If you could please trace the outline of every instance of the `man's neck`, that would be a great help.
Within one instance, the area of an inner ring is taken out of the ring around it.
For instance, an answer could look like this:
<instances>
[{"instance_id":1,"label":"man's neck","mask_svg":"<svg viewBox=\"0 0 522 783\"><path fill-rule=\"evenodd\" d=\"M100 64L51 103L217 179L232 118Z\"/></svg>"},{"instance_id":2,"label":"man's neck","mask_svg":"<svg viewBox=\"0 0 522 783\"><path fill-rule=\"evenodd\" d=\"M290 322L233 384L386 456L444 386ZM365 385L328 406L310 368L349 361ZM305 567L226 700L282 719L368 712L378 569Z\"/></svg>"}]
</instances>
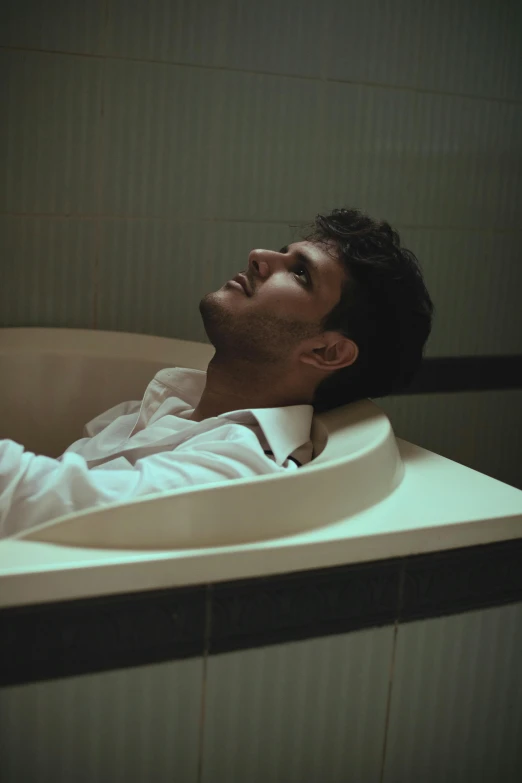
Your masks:
<instances>
[{"instance_id":1,"label":"man's neck","mask_svg":"<svg viewBox=\"0 0 522 783\"><path fill-rule=\"evenodd\" d=\"M279 407L306 403L302 394L281 385L281 368L274 365L269 370L265 367L255 367L238 364L226 366L215 361L215 356L207 369L206 384L200 399L191 417L192 420L199 421L232 411L253 408Z\"/></svg>"}]
</instances>

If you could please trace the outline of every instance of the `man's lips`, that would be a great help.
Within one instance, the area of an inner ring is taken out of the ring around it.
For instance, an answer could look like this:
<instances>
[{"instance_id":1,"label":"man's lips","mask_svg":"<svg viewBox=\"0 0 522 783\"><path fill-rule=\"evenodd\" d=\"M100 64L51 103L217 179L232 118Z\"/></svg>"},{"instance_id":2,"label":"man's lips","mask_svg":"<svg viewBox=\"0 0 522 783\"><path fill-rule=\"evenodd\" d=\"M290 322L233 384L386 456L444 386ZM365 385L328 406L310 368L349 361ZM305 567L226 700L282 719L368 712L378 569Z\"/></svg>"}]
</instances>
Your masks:
<instances>
[{"instance_id":1,"label":"man's lips","mask_svg":"<svg viewBox=\"0 0 522 783\"><path fill-rule=\"evenodd\" d=\"M247 296L252 296L252 291L248 280L244 274L240 273L233 278L233 280L241 285L245 292Z\"/></svg>"}]
</instances>

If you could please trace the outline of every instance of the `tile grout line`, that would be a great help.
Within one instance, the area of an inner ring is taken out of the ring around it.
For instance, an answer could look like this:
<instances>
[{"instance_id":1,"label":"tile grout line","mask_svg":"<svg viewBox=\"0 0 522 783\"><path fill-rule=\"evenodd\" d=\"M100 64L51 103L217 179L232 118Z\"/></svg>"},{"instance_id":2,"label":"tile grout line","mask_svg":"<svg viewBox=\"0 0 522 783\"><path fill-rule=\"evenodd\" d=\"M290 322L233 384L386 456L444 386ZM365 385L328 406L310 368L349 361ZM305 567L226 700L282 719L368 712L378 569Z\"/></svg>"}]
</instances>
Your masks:
<instances>
[{"instance_id":1,"label":"tile grout line","mask_svg":"<svg viewBox=\"0 0 522 783\"><path fill-rule=\"evenodd\" d=\"M392 651L388 688L386 712L382 754L381 771L379 783L384 783L384 777L388 737L392 695L397 643L398 634L402 605L404 588L405 572L404 565L401 569L398 589L397 616L394 625L394 631Z\"/></svg>"},{"instance_id":2,"label":"tile grout line","mask_svg":"<svg viewBox=\"0 0 522 783\"><path fill-rule=\"evenodd\" d=\"M212 609L212 586L210 583L207 587L205 605L204 649L202 667L202 683L200 713L199 738L199 746L197 772L197 783L202 783L203 773L204 739L205 735L206 715L206 704L208 673L208 661L210 644Z\"/></svg>"},{"instance_id":3,"label":"tile grout line","mask_svg":"<svg viewBox=\"0 0 522 783\"><path fill-rule=\"evenodd\" d=\"M384 89L392 91L398 91L411 92L423 95L433 95L472 100L499 103L518 106L522 104L522 100L515 98L501 98L494 96L484 96L468 93L456 93L448 91L402 85L394 85L381 82L361 81L354 81L345 79L331 78L323 75L311 76L290 73L268 72L258 70L244 69L230 66L208 65L200 63L191 63L179 61L159 60L135 57L126 57L119 55L100 54L53 49L41 49L18 46L0 45L0 51L26 52L53 55L80 57L91 59L98 59L167 66L229 72L268 77L295 79L325 83L339 84L376 89Z\"/></svg>"},{"instance_id":4,"label":"tile grout line","mask_svg":"<svg viewBox=\"0 0 522 783\"><path fill-rule=\"evenodd\" d=\"M96 200L98 213L101 213L103 188L103 144L105 104L105 58L102 59L100 74L98 118L98 134L96 152ZM99 326L100 276L100 270L102 235L102 222L99 214L95 217L94 254L92 274L91 313L91 328L96 330ZM99 30L99 38L102 49L105 44L108 25L109 5L109 0L105 0L102 19Z\"/></svg>"},{"instance_id":5,"label":"tile grout line","mask_svg":"<svg viewBox=\"0 0 522 783\"><path fill-rule=\"evenodd\" d=\"M146 215L142 216L89 213L50 213L0 212L0 218L16 218L61 220L124 221L156 221L170 224L182 224L219 223L265 225L280 225L287 226L297 222L307 223L306 219L294 220L285 220L225 217L221 218L183 217L178 218L167 216ZM394 223L398 231L411 230L434 231L460 231L464 232L496 235L501 234L518 234L522 232L522 228L513 226L508 228L485 228L481 226L456 226L413 224L407 224L399 222Z\"/></svg>"}]
</instances>

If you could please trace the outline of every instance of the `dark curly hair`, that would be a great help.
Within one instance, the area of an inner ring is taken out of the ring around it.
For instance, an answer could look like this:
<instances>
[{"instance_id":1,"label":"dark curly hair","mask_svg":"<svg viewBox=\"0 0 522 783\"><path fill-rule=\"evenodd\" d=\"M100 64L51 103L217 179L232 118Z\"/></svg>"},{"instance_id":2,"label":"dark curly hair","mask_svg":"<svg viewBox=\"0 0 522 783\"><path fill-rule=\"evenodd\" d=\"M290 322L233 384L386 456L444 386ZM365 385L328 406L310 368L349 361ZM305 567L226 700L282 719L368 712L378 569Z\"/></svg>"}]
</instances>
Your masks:
<instances>
[{"instance_id":1,"label":"dark curly hair","mask_svg":"<svg viewBox=\"0 0 522 783\"><path fill-rule=\"evenodd\" d=\"M316 387L313 403L315 412L319 413L360 399L384 397L407 388L420 366L424 347L430 333L434 307L425 285L418 261L412 252L400 246L400 235L386 222L375 221L356 209L335 209L329 214L316 216L312 230L302 238L326 246L333 242L338 256L346 269L347 279L342 288L340 301L322 321L321 328L326 331L338 331L355 342L359 349L358 357L353 364L330 375Z\"/></svg>"}]
</instances>

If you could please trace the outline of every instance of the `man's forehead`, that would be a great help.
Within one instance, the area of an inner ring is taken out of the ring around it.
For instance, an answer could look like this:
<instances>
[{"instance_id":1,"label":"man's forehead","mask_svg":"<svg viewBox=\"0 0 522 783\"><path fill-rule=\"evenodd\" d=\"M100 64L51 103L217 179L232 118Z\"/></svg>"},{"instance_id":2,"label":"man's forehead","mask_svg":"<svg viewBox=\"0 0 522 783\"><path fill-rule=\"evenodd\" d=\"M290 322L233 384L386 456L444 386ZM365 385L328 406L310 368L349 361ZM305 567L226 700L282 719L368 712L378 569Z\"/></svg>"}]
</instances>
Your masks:
<instances>
[{"instance_id":1,"label":"man's forehead","mask_svg":"<svg viewBox=\"0 0 522 783\"><path fill-rule=\"evenodd\" d=\"M305 252L312 260L319 262L327 262L333 260L339 261L337 249L335 243L331 241L327 242L315 242L311 240L302 240L291 243L289 246L289 250L296 250Z\"/></svg>"}]
</instances>

